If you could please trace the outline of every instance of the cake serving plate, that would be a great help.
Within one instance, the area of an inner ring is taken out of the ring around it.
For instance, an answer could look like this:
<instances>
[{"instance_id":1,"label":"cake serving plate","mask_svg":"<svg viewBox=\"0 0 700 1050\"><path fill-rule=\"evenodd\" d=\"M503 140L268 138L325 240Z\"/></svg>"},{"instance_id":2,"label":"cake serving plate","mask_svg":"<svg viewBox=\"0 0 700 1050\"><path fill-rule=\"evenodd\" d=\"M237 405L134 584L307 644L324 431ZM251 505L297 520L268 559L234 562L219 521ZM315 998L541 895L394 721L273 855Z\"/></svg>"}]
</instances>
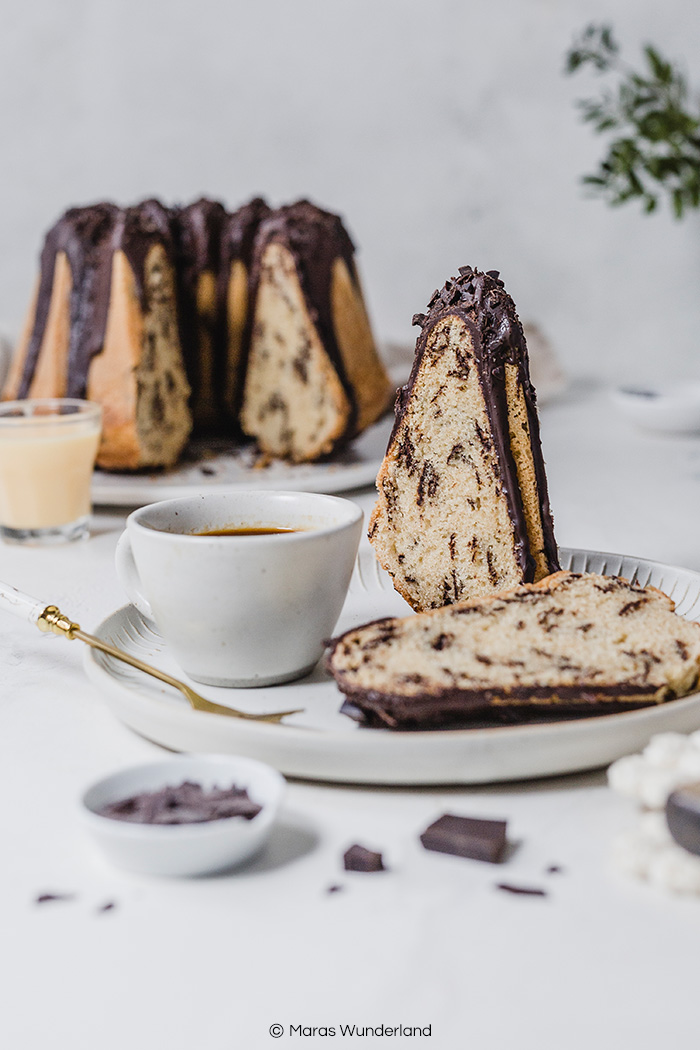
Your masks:
<instances>
[{"instance_id":1,"label":"cake serving plate","mask_svg":"<svg viewBox=\"0 0 700 1050\"><path fill-rule=\"evenodd\" d=\"M210 700L252 711L268 710L273 705L306 709L278 726L218 717L192 710L180 694L93 649L86 649L83 662L89 678L103 691L110 709L123 723L146 738L172 750L240 754L266 762L289 776L325 781L381 785L476 784L556 775L602 767L625 754L642 750L653 734L665 731L690 732L700 727L700 693L650 708L569 721L503 727L399 732L361 727L339 712L343 697L320 663L308 677L282 686L253 689L230 689L196 686ZM560 549L561 568L617 575L661 589L675 601L679 614L700 622L700 573L634 557L571 549ZM389 576L380 569L371 551L361 550L336 634L381 616L410 615L410 608L393 589ZM184 677L152 622L144 620L133 606L124 606L102 622L95 635L176 676Z\"/></svg>"},{"instance_id":2,"label":"cake serving plate","mask_svg":"<svg viewBox=\"0 0 700 1050\"><path fill-rule=\"evenodd\" d=\"M195 492L223 492L240 488L314 492L330 494L373 485L385 454L394 419L393 411L388 411L386 415L351 441L347 446L327 460L296 464L275 460L265 467L258 465L258 458L252 445L236 448L220 443L193 442L184 460L169 470L129 474L95 470L92 483L92 503L97 506L141 506L152 502L191 495ZM392 383L397 388L405 382L409 373L404 362L388 369Z\"/></svg>"}]
</instances>

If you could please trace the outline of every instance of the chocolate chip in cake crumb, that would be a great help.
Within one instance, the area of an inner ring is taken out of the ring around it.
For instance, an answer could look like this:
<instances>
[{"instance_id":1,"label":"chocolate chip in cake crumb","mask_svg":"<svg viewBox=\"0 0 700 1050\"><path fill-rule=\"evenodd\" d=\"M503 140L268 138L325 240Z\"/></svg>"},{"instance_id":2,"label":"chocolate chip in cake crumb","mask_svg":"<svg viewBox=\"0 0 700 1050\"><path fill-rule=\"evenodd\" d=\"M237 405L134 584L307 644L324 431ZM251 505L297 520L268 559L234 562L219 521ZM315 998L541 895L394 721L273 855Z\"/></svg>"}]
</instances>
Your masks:
<instances>
[{"instance_id":1,"label":"chocolate chip in cake crumb","mask_svg":"<svg viewBox=\"0 0 700 1050\"><path fill-rule=\"evenodd\" d=\"M440 651L449 647L454 640L454 635L442 633L431 643L433 649Z\"/></svg>"},{"instance_id":2,"label":"chocolate chip in cake crumb","mask_svg":"<svg viewBox=\"0 0 700 1050\"><path fill-rule=\"evenodd\" d=\"M498 583L499 579L498 573L496 571L493 564L493 557L491 549L489 547L486 552L486 558L489 578L494 586Z\"/></svg>"},{"instance_id":3,"label":"chocolate chip in cake crumb","mask_svg":"<svg viewBox=\"0 0 700 1050\"><path fill-rule=\"evenodd\" d=\"M456 533L453 532L450 536L449 542L449 546L450 558L454 561L456 557Z\"/></svg>"},{"instance_id":4,"label":"chocolate chip in cake crumb","mask_svg":"<svg viewBox=\"0 0 700 1050\"><path fill-rule=\"evenodd\" d=\"M452 448L448 456L446 461L448 465L455 463L465 462L467 458L463 444L457 443Z\"/></svg>"},{"instance_id":5,"label":"chocolate chip in cake crumb","mask_svg":"<svg viewBox=\"0 0 700 1050\"><path fill-rule=\"evenodd\" d=\"M629 615L646 603L646 598L641 598L636 600L628 602L620 608L619 615L622 616Z\"/></svg>"},{"instance_id":6,"label":"chocolate chip in cake crumb","mask_svg":"<svg viewBox=\"0 0 700 1050\"><path fill-rule=\"evenodd\" d=\"M683 660L687 660L689 656L689 651L687 645L679 639L675 639L676 648L679 654Z\"/></svg>"},{"instance_id":7,"label":"chocolate chip in cake crumb","mask_svg":"<svg viewBox=\"0 0 700 1050\"><path fill-rule=\"evenodd\" d=\"M398 445L396 455L397 461L405 466L410 477L418 470L418 462L415 456L415 447L407 430L405 431Z\"/></svg>"},{"instance_id":8,"label":"chocolate chip in cake crumb","mask_svg":"<svg viewBox=\"0 0 700 1050\"><path fill-rule=\"evenodd\" d=\"M438 488L440 477L432 462L426 460L423 467L419 481L416 502L418 506L423 505L426 495L430 499L434 498Z\"/></svg>"}]
</instances>

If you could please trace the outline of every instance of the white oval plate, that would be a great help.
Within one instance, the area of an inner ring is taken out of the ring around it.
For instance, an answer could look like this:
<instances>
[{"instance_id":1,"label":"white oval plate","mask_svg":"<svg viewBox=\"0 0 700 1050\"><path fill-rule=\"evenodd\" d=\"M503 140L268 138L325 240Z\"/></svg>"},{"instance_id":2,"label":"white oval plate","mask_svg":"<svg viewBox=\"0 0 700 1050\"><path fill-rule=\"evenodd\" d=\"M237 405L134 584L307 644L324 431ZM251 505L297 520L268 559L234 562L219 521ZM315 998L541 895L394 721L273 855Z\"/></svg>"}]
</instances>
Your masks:
<instances>
[{"instance_id":1,"label":"white oval plate","mask_svg":"<svg viewBox=\"0 0 700 1050\"><path fill-rule=\"evenodd\" d=\"M342 696L320 665L307 678L284 686L234 690L190 684L210 700L257 712L303 707L305 712L278 726L230 719L193 711L179 693L124 664L86 647L84 665L89 678L104 691L110 708L123 723L156 743L176 751L234 753L265 761L287 775L325 781L399 785L470 784L523 779L567 773L604 766L625 754L640 751L654 734L664 731L690 732L700 727L700 694L644 709L559 723L421 732L400 732L363 728L339 713ZM644 585L653 584L673 598L681 615L700 621L700 573L627 556L561 549L562 568L619 575ZM410 609L394 591L389 576L380 570L371 552L361 552L336 633L381 616L410 614ZM153 625L143 620L135 608L127 605L107 618L94 632L101 638L178 677L184 678Z\"/></svg>"}]
</instances>

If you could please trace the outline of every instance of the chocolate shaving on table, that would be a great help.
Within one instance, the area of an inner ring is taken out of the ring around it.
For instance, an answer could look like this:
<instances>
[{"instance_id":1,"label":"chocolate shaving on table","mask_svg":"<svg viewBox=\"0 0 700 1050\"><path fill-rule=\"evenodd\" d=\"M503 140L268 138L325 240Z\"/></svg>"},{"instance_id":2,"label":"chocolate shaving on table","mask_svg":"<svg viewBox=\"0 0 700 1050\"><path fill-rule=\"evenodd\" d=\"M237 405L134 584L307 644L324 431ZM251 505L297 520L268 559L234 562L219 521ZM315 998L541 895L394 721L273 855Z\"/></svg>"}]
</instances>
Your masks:
<instances>
[{"instance_id":1,"label":"chocolate shaving on table","mask_svg":"<svg viewBox=\"0 0 700 1050\"><path fill-rule=\"evenodd\" d=\"M520 895L544 897L548 896L548 892L542 888L521 886L505 883L500 883L496 885L497 889L516 895Z\"/></svg>"},{"instance_id":2,"label":"chocolate shaving on table","mask_svg":"<svg viewBox=\"0 0 700 1050\"><path fill-rule=\"evenodd\" d=\"M348 849L344 855L344 866L346 871L367 872L376 872L385 870L381 853L371 851L360 845L356 844Z\"/></svg>"},{"instance_id":3,"label":"chocolate shaving on table","mask_svg":"<svg viewBox=\"0 0 700 1050\"><path fill-rule=\"evenodd\" d=\"M100 815L132 823L166 825L207 822L231 817L254 818L263 808L250 799L246 790L238 787L204 789L200 784L188 780L176 786L166 786L156 791L139 793L106 805L98 811Z\"/></svg>"},{"instance_id":4,"label":"chocolate shaving on table","mask_svg":"<svg viewBox=\"0 0 700 1050\"><path fill-rule=\"evenodd\" d=\"M37 896L35 899L35 904L43 904L48 902L63 901L70 901L75 899L75 894L57 893L44 893Z\"/></svg>"},{"instance_id":5,"label":"chocolate shaving on table","mask_svg":"<svg viewBox=\"0 0 700 1050\"><path fill-rule=\"evenodd\" d=\"M471 859L475 859L493 863L502 862L507 843L506 832L507 822L502 820L493 820L467 817L445 813L424 831L419 838L426 849Z\"/></svg>"}]
</instances>

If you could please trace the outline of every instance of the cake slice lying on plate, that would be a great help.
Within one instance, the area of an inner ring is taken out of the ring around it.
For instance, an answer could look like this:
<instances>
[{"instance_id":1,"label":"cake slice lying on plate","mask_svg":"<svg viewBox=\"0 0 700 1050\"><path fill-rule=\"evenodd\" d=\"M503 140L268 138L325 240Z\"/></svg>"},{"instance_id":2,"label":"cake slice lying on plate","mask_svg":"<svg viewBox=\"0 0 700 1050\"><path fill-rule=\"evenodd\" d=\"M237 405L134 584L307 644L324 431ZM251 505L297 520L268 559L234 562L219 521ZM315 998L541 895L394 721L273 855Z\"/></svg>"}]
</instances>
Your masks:
<instances>
[{"instance_id":1,"label":"cake slice lying on plate","mask_svg":"<svg viewBox=\"0 0 700 1050\"><path fill-rule=\"evenodd\" d=\"M427 315L416 315L414 322L422 327L409 382L398 394L394 429L377 480L379 498L370 521L369 536L381 565L393 576L394 586L416 611L434 608L540 579L559 568L540 442L535 393L531 383L524 334L513 303L495 271L483 273L464 266L430 301Z\"/></svg>"},{"instance_id":2,"label":"cake slice lying on plate","mask_svg":"<svg viewBox=\"0 0 700 1050\"><path fill-rule=\"evenodd\" d=\"M386 618L351 630L333 641L327 664L346 700L344 711L368 725L400 729L437 728L478 719L513 721L601 714L661 703L694 691L700 672L700 625L676 615L672 600L653 587L643 588L620 578L560 571L542 581L499 594L401 618Z\"/></svg>"}]
</instances>

